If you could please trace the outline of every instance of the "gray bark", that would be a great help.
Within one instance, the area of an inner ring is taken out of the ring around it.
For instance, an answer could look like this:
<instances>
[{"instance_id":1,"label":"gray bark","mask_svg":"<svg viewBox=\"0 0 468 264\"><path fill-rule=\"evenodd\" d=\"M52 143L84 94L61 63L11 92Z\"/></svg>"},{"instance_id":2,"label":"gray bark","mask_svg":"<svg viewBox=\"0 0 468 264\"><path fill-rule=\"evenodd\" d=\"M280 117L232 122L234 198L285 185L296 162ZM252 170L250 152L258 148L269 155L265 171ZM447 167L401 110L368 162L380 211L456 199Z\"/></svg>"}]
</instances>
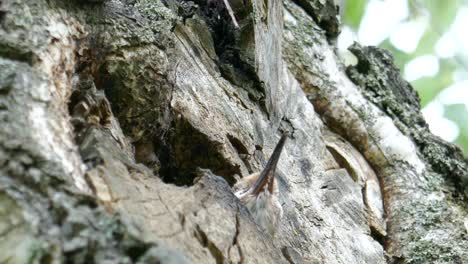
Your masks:
<instances>
[{"instance_id":1,"label":"gray bark","mask_svg":"<svg viewBox=\"0 0 468 264\"><path fill-rule=\"evenodd\" d=\"M125 0L87 1L5 0L0 5L0 263L70 262L75 263L462 263L468 259L466 229L467 165L459 149L431 135L419 111L419 99L408 83L402 80L388 53L372 47L352 46L359 64L345 68L335 53L334 39L339 32L338 10L332 1L237 1L229 0L238 28L222 1ZM241 205L230 189L238 176L243 177L262 169L280 136L285 131L292 133L279 162L278 178L284 215L278 232L273 238L256 226L246 208Z\"/></svg>"}]
</instances>

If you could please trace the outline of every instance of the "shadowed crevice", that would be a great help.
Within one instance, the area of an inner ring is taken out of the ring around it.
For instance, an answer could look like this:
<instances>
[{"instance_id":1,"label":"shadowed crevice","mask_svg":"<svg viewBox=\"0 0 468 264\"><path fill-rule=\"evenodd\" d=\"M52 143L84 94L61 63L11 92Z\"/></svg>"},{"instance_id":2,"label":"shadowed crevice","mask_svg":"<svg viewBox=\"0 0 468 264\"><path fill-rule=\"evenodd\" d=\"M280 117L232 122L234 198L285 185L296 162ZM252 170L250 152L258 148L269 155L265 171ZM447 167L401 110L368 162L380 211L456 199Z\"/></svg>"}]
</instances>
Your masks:
<instances>
[{"instance_id":1,"label":"shadowed crevice","mask_svg":"<svg viewBox=\"0 0 468 264\"><path fill-rule=\"evenodd\" d=\"M182 117L172 123L170 132L167 137L155 144L157 156L159 157L161 164L160 175L163 181L181 186L184 185L189 186L193 185L193 181L196 177L196 169L199 167L204 168L208 168L216 174L223 177L232 186L235 181L233 174L240 174L240 167L233 164L221 154L222 143L214 141L191 125L188 121Z\"/></svg>"}]
</instances>

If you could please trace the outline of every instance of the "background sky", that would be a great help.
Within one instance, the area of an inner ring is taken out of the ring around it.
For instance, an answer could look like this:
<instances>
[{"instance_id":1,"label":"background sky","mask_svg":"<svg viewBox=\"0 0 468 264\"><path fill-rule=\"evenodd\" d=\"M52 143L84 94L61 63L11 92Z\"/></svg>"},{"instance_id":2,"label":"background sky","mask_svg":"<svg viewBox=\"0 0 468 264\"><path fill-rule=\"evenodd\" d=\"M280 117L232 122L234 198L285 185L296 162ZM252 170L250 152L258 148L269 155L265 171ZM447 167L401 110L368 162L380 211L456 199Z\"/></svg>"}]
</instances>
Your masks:
<instances>
[{"instance_id":1,"label":"background sky","mask_svg":"<svg viewBox=\"0 0 468 264\"><path fill-rule=\"evenodd\" d=\"M405 79L409 81L418 92L421 99L422 112L433 133L448 141L456 143L463 149L465 156L468 156L468 0L342 0L342 12L343 28L338 40L339 51L346 56L346 48L356 40L364 45L370 45L382 47L391 51Z\"/></svg>"}]
</instances>

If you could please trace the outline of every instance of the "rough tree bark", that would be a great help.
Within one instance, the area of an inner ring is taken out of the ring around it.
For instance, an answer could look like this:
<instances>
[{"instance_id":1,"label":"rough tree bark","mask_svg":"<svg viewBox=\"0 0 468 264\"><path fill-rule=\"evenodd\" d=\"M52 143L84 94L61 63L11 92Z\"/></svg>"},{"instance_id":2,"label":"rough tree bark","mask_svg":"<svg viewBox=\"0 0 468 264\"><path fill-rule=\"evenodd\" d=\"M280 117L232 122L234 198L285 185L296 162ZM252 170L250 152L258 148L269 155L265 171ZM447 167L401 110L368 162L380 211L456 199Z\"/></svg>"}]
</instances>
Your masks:
<instances>
[{"instance_id":1,"label":"rough tree bark","mask_svg":"<svg viewBox=\"0 0 468 264\"><path fill-rule=\"evenodd\" d=\"M356 44L351 48L359 62L345 69L335 52L334 40L339 32L338 8L332 0L229 0L239 28L235 27L223 1L130 0L72 1L48 0L1 0L0 9L0 263L412 263L467 263L467 164L458 148L431 135L421 115L418 96L407 82L402 80L389 52ZM278 234L273 238L261 231L230 190L236 175L243 177L262 168L283 131L292 133L279 164L280 199L285 211Z\"/></svg>"}]
</instances>

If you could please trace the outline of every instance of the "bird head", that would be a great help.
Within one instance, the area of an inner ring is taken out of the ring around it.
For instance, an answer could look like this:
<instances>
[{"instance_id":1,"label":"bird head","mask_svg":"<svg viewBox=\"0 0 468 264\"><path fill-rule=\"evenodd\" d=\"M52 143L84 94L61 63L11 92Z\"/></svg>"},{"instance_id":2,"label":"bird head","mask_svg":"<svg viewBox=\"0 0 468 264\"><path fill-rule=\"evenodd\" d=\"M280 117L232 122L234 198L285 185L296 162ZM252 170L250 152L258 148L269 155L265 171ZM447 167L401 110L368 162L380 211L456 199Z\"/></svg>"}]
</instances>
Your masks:
<instances>
[{"instance_id":1,"label":"bird head","mask_svg":"<svg viewBox=\"0 0 468 264\"><path fill-rule=\"evenodd\" d=\"M267 164L261 173L255 173L240 180L233 188L237 197L248 209L256 223L273 236L276 232L283 214L283 210L278 198L278 188L275 179L276 168L283 148L285 144L288 134L283 134Z\"/></svg>"},{"instance_id":2,"label":"bird head","mask_svg":"<svg viewBox=\"0 0 468 264\"><path fill-rule=\"evenodd\" d=\"M275 181L275 174L277 166L281 153L286 141L288 133L284 133L274 150L272 155L269 160L267 164L256 180L252 186L252 194L257 196L262 191L268 190L271 195L274 191Z\"/></svg>"}]
</instances>

